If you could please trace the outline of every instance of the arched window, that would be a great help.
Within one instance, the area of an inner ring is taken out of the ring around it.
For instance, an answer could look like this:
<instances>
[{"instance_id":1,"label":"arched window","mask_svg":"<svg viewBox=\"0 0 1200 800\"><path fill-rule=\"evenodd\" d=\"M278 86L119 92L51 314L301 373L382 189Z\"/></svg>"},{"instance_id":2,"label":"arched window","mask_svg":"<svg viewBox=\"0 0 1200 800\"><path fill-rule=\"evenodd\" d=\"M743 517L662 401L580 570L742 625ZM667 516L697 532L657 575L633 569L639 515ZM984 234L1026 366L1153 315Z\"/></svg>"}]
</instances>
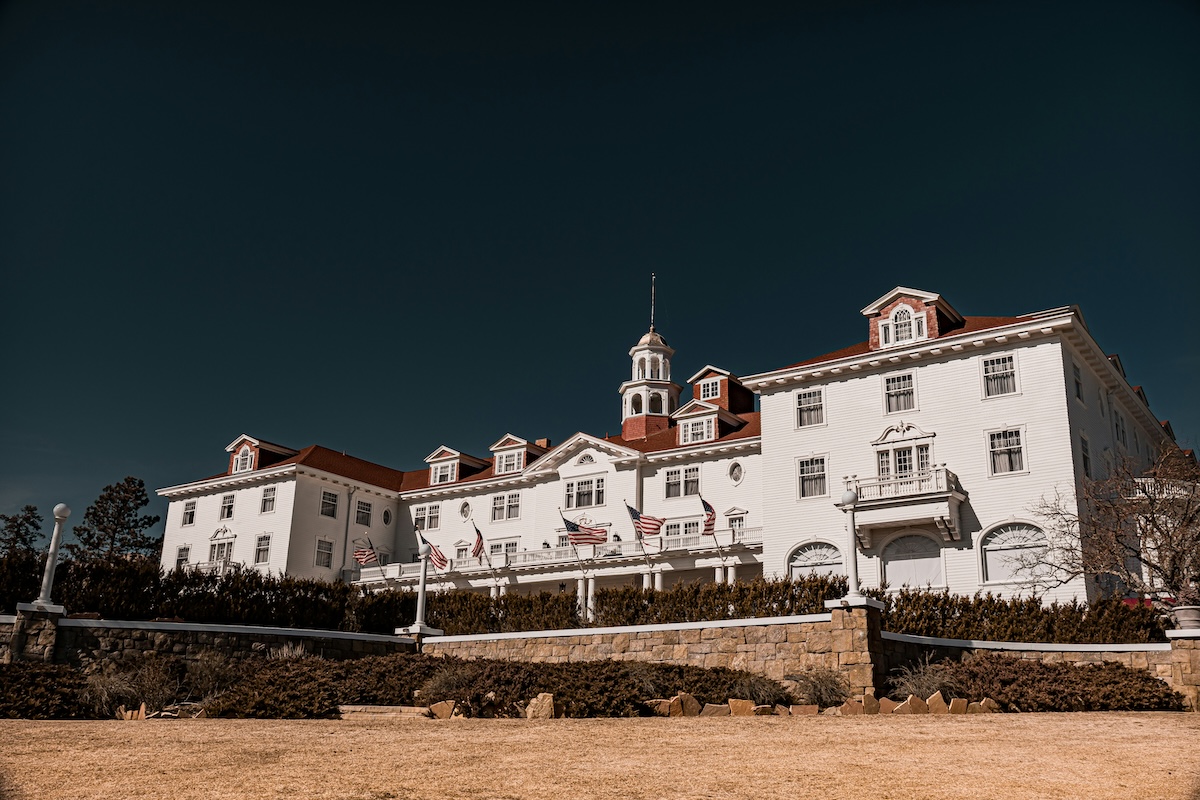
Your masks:
<instances>
[{"instance_id":1,"label":"arched window","mask_svg":"<svg viewBox=\"0 0 1200 800\"><path fill-rule=\"evenodd\" d=\"M884 547L882 554L884 578L892 589L904 586L918 587L943 585L941 554L940 545L929 537L918 535L905 535L894 540Z\"/></svg>"},{"instance_id":2,"label":"arched window","mask_svg":"<svg viewBox=\"0 0 1200 800\"><path fill-rule=\"evenodd\" d=\"M821 575L828 574L845 575L844 561L840 549L830 544L819 541L801 546L790 559L790 575L794 579L812 575Z\"/></svg>"},{"instance_id":3,"label":"arched window","mask_svg":"<svg viewBox=\"0 0 1200 800\"><path fill-rule=\"evenodd\" d=\"M650 395L649 408L649 413L654 414L661 414L663 410L662 398L661 394L655 393Z\"/></svg>"},{"instance_id":4,"label":"arched window","mask_svg":"<svg viewBox=\"0 0 1200 800\"><path fill-rule=\"evenodd\" d=\"M670 380L670 374L669 359L664 358L662 362L662 380Z\"/></svg>"},{"instance_id":5,"label":"arched window","mask_svg":"<svg viewBox=\"0 0 1200 800\"><path fill-rule=\"evenodd\" d=\"M896 341L906 341L913 339L912 322L912 313L908 308L900 307L893 316Z\"/></svg>"},{"instance_id":6,"label":"arched window","mask_svg":"<svg viewBox=\"0 0 1200 800\"><path fill-rule=\"evenodd\" d=\"M640 379L644 379L646 376L646 362L645 358L641 358L638 362L637 369L637 377Z\"/></svg>"},{"instance_id":7,"label":"arched window","mask_svg":"<svg viewBox=\"0 0 1200 800\"><path fill-rule=\"evenodd\" d=\"M253 466L253 451L248 445L244 445L239 452L237 458L234 471L241 472L250 471Z\"/></svg>"},{"instance_id":8,"label":"arched window","mask_svg":"<svg viewBox=\"0 0 1200 800\"><path fill-rule=\"evenodd\" d=\"M636 415L641 414L643 409L642 396L640 395L634 395L631 402L631 414Z\"/></svg>"},{"instance_id":9,"label":"arched window","mask_svg":"<svg viewBox=\"0 0 1200 800\"><path fill-rule=\"evenodd\" d=\"M652 357L650 363L650 378L656 380L660 378L660 363L658 357Z\"/></svg>"},{"instance_id":10,"label":"arched window","mask_svg":"<svg viewBox=\"0 0 1200 800\"><path fill-rule=\"evenodd\" d=\"M1047 539L1042 531L1035 527L1021 523L1010 523L997 528L982 538L982 546L984 582L1013 582L1020 577L1020 566L1022 561L1036 555L1038 550L1045 550L1048 545Z\"/></svg>"}]
</instances>

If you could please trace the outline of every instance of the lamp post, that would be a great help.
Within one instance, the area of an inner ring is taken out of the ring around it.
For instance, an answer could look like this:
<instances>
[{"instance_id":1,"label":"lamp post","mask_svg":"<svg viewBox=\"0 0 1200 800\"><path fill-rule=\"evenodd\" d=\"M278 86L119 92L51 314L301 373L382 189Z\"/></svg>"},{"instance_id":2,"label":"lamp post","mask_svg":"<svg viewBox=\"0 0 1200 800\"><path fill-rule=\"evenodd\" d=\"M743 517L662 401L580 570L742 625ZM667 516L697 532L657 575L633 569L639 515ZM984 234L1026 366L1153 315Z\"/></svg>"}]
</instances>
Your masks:
<instances>
[{"instance_id":1,"label":"lamp post","mask_svg":"<svg viewBox=\"0 0 1200 800\"><path fill-rule=\"evenodd\" d=\"M848 546L846 558L848 589L847 599L856 599L862 597L860 590L857 563L857 535L855 517L855 505L859 499L855 489L848 488L840 499L843 510L847 515Z\"/></svg>"},{"instance_id":2,"label":"lamp post","mask_svg":"<svg viewBox=\"0 0 1200 800\"><path fill-rule=\"evenodd\" d=\"M62 608L54 605L51 600L51 595L62 534L62 526L71 513L70 508L64 504L60 503L53 508L53 513L55 524L49 549L39 596L33 605L42 610L56 611L62 614Z\"/></svg>"},{"instance_id":3,"label":"lamp post","mask_svg":"<svg viewBox=\"0 0 1200 800\"><path fill-rule=\"evenodd\" d=\"M418 646L425 636L435 636L443 634L444 630L428 627L425 622L425 614L427 587L427 581L428 559L432 549L428 543L422 540L418 551L420 567L416 613L414 622L411 626L396 629L396 634L406 634L414 636L417 640Z\"/></svg>"}]
</instances>

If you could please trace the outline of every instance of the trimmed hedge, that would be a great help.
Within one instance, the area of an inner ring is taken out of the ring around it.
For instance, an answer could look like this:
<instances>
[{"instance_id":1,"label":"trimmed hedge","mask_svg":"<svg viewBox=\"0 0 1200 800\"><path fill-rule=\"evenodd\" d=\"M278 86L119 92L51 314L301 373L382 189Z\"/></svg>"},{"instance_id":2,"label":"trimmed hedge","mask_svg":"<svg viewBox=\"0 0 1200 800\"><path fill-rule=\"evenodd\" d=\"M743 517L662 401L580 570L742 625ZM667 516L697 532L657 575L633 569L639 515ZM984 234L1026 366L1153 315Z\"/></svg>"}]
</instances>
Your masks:
<instances>
[{"instance_id":1,"label":"trimmed hedge","mask_svg":"<svg viewBox=\"0 0 1200 800\"><path fill-rule=\"evenodd\" d=\"M86 685L86 680L81 672L71 667L37 662L20 662L15 664L0 664L0 718L47 719L86 719L95 717L91 708L81 699Z\"/></svg>"}]
</instances>

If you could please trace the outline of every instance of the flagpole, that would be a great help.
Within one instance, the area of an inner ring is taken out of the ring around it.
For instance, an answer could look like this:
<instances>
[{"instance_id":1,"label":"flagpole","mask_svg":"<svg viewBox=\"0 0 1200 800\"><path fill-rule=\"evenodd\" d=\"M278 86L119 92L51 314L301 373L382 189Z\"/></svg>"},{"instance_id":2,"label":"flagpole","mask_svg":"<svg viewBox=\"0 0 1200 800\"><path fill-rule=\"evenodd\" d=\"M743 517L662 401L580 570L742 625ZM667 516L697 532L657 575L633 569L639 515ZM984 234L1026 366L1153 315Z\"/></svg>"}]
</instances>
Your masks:
<instances>
[{"instance_id":1,"label":"flagpole","mask_svg":"<svg viewBox=\"0 0 1200 800\"><path fill-rule=\"evenodd\" d=\"M497 594L499 594L500 582L494 567L490 559L490 555L486 547L481 549L481 554L486 561L489 570L492 576L497 589ZM466 520L464 520L464 523L470 522L477 534L481 536L478 531L478 529L473 522L473 516Z\"/></svg>"},{"instance_id":2,"label":"flagpole","mask_svg":"<svg viewBox=\"0 0 1200 800\"><path fill-rule=\"evenodd\" d=\"M568 534L568 540L580 564L582 576L586 581L586 566L574 542ZM560 518L566 519L562 514L561 508L559 508Z\"/></svg>"},{"instance_id":3,"label":"flagpole","mask_svg":"<svg viewBox=\"0 0 1200 800\"><path fill-rule=\"evenodd\" d=\"M723 550L720 545L715 526L715 508L714 510L714 519L713 536L714 544L718 552L723 570L727 567L726 560ZM702 505L705 502L701 496ZM705 511L705 515L707 516L707 511Z\"/></svg>"},{"instance_id":4,"label":"flagpole","mask_svg":"<svg viewBox=\"0 0 1200 800\"><path fill-rule=\"evenodd\" d=\"M653 572L653 568L644 545L644 538L636 522L631 519L634 524L635 533L635 537L643 554L648 570L652 574ZM628 510L630 507L627 500L622 499Z\"/></svg>"}]
</instances>

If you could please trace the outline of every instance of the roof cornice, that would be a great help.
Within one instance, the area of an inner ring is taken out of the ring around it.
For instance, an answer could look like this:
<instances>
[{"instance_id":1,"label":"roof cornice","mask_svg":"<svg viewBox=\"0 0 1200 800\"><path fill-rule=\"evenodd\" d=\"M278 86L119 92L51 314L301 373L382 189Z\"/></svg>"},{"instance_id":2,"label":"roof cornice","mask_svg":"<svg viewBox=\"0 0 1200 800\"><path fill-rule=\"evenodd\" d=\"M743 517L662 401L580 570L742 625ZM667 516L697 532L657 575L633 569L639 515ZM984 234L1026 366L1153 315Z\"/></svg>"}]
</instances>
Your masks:
<instances>
[{"instance_id":1,"label":"roof cornice","mask_svg":"<svg viewBox=\"0 0 1200 800\"><path fill-rule=\"evenodd\" d=\"M155 490L158 496L170 498L195 494L202 494L217 489L221 489L264 482L297 472L297 464L288 464L249 472L218 476L184 484L166 487Z\"/></svg>"},{"instance_id":2,"label":"roof cornice","mask_svg":"<svg viewBox=\"0 0 1200 800\"><path fill-rule=\"evenodd\" d=\"M761 436L755 436L725 442L713 441L664 451L660 451L644 454L645 463L658 463L668 461L738 452L757 451L761 449Z\"/></svg>"}]
</instances>

